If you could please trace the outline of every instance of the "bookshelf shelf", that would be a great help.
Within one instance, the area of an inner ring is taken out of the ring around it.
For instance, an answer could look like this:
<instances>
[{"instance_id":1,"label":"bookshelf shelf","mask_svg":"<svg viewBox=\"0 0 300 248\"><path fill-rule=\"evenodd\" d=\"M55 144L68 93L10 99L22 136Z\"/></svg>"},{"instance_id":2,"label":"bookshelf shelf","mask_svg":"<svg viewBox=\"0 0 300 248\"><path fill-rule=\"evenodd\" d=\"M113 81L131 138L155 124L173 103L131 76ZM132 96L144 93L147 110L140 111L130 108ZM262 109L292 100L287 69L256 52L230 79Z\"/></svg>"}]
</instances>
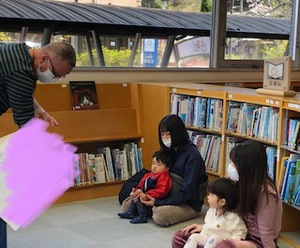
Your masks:
<instances>
[{"instance_id":1,"label":"bookshelf shelf","mask_svg":"<svg viewBox=\"0 0 300 248\"><path fill-rule=\"evenodd\" d=\"M216 98L221 99L225 98L226 95L225 92L217 91L213 91L213 92L209 90L199 88L198 90L189 89L177 88L171 88L171 93L183 95L190 96L194 96L212 98Z\"/></svg>"},{"instance_id":2,"label":"bookshelf shelf","mask_svg":"<svg viewBox=\"0 0 300 248\"><path fill-rule=\"evenodd\" d=\"M208 170L206 170L207 173L211 175L218 176L219 178L220 174L220 173L214 171Z\"/></svg>"},{"instance_id":3,"label":"bookshelf shelf","mask_svg":"<svg viewBox=\"0 0 300 248\"><path fill-rule=\"evenodd\" d=\"M245 135L243 135L235 133L230 132L226 132L226 135L229 136L235 137L243 139L251 140L260 142L261 143L262 143L273 146L277 146L277 143L268 141L253 137Z\"/></svg>"},{"instance_id":4,"label":"bookshelf shelf","mask_svg":"<svg viewBox=\"0 0 300 248\"><path fill-rule=\"evenodd\" d=\"M70 188L69 191L75 190L79 190L84 189L82 190L89 188L94 188L106 186L113 185L123 184L126 181L124 180L117 180L117 181L101 183L96 184L84 185L78 185Z\"/></svg>"},{"instance_id":5,"label":"bookshelf shelf","mask_svg":"<svg viewBox=\"0 0 300 248\"><path fill-rule=\"evenodd\" d=\"M278 96L277 98L272 96L273 97L266 96L256 95L253 91L252 94L244 94L248 92L245 92L243 88L239 93L234 93L228 92L227 95L227 99L225 100L241 102L246 103L254 103L258 105L261 105L275 107L279 108L281 105L281 100Z\"/></svg>"},{"instance_id":6,"label":"bookshelf shelf","mask_svg":"<svg viewBox=\"0 0 300 248\"><path fill-rule=\"evenodd\" d=\"M104 197L113 196L118 195L123 183L123 181L120 181L116 182L111 182L105 183L98 185L82 186L71 188L62 195L55 203L56 204L66 203L71 202L78 201L87 200Z\"/></svg>"},{"instance_id":7,"label":"bookshelf shelf","mask_svg":"<svg viewBox=\"0 0 300 248\"><path fill-rule=\"evenodd\" d=\"M195 131L199 131L201 132L213 134L217 135L221 135L221 132L219 131L217 131L205 128L199 128L191 126L186 126L187 129Z\"/></svg>"},{"instance_id":8,"label":"bookshelf shelf","mask_svg":"<svg viewBox=\"0 0 300 248\"><path fill-rule=\"evenodd\" d=\"M282 202L285 204L299 211L300 211L300 207L298 206L296 206L292 204L286 203L288 202Z\"/></svg>"},{"instance_id":9,"label":"bookshelf shelf","mask_svg":"<svg viewBox=\"0 0 300 248\"><path fill-rule=\"evenodd\" d=\"M101 141L102 142L110 141L114 141L133 140L138 140L142 138L142 135L136 134L129 134L127 135L121 135L103 136L89 137L85 137L73 139L71 138L65 139L65 142L76 144L87 143L92 143Z\"/></svg>"},{"instance_id":10,"label":"bookshelf shelf","mask_svg":"<svg viewBox=\"0 0 300 248\"><path fill-rule=\"evenodd\" d=\"M89 140L95 140L96 137L104 137L106 140L110 137L115 137L119 136L121 137L130 136L127 134L138 136L136 116L136 110L131 108L125 109L111 109L72 111L62 111L50 112L51 115L56 118L59 124L57 127L50 127L47 129L51 132L54 132L63 135L65 140L73 140L77 141L86 139Z\"/></svg>"},{"instance_id":11,"label":"bookshelf shelf","mask_svg":"<svg viewBox=\"0 0 300 248\"><path fill-rule=\"evenodd\" d=\"M284 145L281 145L280 147L285 150L293 153L300 154L300 151L297 151L292 149L288 146Z\"/></svg>"}]
</instances>

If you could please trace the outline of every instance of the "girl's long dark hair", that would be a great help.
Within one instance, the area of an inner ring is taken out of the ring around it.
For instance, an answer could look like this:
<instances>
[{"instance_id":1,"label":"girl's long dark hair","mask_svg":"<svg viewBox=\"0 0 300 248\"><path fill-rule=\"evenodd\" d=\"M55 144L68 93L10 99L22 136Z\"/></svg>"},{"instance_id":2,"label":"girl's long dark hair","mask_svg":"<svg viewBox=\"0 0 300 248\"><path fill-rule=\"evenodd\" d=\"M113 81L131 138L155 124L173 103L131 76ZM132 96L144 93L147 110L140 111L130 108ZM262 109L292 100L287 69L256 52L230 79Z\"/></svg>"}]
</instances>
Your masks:
<instances>
[{"instance_id":1,"label":"girl's long dark hair","mask_svg":"<svg viewBox=\"0 0 300 248\"><path fill-rule=\"evenodd\" d=\"M239 175L238 187L239 199L240 200L239 209L240 214L244 215L251 214L256 214L258 201L260 193L263 192L267 196L268 201L268 187L272 187L273 190L277 192L276 186L272 179L268 176L267 158L266 151L264 147L261 143L256 142L248 141L234 147L230 152L230 158L236 167Z\"/></svg>"},{"instance_id":2,"label":"girl's long dark hair","mask_svg":"<svg viewBox=\"0 0 300 248\"><path fill-rule=\"evenodd\" d=\"M189 136L184 123L178 115L177 115L171 114L173 115L168 115L163 118L160 122L158 126L158 137L160 145L161 148L165 149L167 148L163 143L161 137L161 132L164 132L169 131L170 133L172 142L171 147L172 148L183 146L187 144L189 140Z\"/></svg>"}]
</instances>

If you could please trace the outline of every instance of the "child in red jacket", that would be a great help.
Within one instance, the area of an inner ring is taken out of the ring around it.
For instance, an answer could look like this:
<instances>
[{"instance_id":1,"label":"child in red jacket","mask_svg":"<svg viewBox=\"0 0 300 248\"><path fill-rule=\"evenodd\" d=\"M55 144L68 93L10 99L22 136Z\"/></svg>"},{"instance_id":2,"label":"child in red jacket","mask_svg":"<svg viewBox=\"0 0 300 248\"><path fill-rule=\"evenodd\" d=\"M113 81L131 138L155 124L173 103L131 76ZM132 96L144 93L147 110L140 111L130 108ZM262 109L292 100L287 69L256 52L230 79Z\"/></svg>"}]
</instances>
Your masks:
<instances>
[{"instance_id":1,"label":"child in red jacket","mask_svg":"<svg viewBox=\"0 0 300 248\"><path fill-rule=\"evenodd\" d=\"M156 199L161 199L166 197L169 193L172 187L172 180L169 173L169 169L172 165L174 161L172 155L169 151L164 151L160 150L155 152L152 158L151 172L147 173L140 181L137 187L132 189L132 192L130 193L131 201L130 207L128 211L123 213L117 213L122 218L131 219L130 223L134 224L143 223L147 223L147 206L142 203L140 199L146 200L148 195ZM138 216L135 216L136 208L138 211Z\"/></svg>"}]
</instances>

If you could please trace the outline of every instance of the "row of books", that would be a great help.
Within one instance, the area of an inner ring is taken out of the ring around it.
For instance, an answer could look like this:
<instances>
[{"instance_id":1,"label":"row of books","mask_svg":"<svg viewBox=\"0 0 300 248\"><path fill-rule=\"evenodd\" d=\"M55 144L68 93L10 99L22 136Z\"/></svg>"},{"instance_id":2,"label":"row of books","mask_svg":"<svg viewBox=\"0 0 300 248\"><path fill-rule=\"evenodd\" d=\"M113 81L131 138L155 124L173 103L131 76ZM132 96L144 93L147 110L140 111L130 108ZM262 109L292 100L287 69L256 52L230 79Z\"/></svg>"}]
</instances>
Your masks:
<instances>
[{"instance_id":1,"label":"row of books","mask_svg":"<svg viewBox=\"0 0 300 248\"><path fill-rule=\"evenodd\" d=\"M235 133L261 139L272 142L278 142L279 109L277 108L269 107L231 101L229 101L228 113L227 132ZM183 95L173 94L171 96L171 113L179 115L186 125L197 128L204 128L216 131L221 131L222 121L223 101L220 99L200 97L192 97Z\"/></svg>"},{"instance_id":2,"label":"row of books","mask_svg":"<svg viewBox=\"0 0 300 248\"><path fill-rule=\"evenodd\" d=\"M276 174L277 148L272 146L266 146L267 161L268 171L269 176L275 181L276 179ZM245 140L238 138L232 137L230 137L226 139L226 161L225 174L227 174L227 164L228 166L230 162L230 158L229 156L231 149Z\"/></svg>"},{"instance_id":3,"label":"row of books","mask_svg":"<svg viewBox=\"0 0 300 248\"><path fill-rule=\"evenodd\" d=\"M300 154L290 154L290 156L282 158L282 164L281 168L282 168L281 174L279 178L281 180L280 185L282 185L281 188L281 196L283 201L293 205L300 206Z\"/></svg>"},{"instance_id":4,"label":"row of books","mask_svg":"<svg viewBox=\"0 0 300 248\"><path fill-rule=\"evenodd\" d=\"M204 128L216 131L220 131L222 124L222 118L223 102L221 99L198 97L193 97L175 94L171 94L171 113L180 116L184 123L188 126L192 126L198 128Z\"/></svg>"},{"instance_id":5,"label":"row of books","mask_svg":"<svg viewBox=\"0 0 300 248\"><path fill-rule=\"evenodd\" d=\"M289 149L296 150L300 150L300 119L291 118L287 118L286 121L285 126L286 124L284 135L284 144L285 144L291 148Z\"/></svg>"},{"instance_id":6,"label":"row of books","mask_svg":"<svg viewBox=\"0 0 300 248\"><path fill-rule=\"evenodd\" d=\"M207 170L215 172L219 172L220 153L221 143L221 137L216 135L205 134L197 131L189 131L190 138L195 145L197 146L200 153L205 162L206 168Z\"/></svg>"},{"instance_id":7,"label":"row of books","mask_svg":"<svg viewBox=\"0 0 300 248\"><path fill-rule=\"evenodd\" d=\"M229 104L228 113L227 132L231 132L239 134L257 138L272 142L277 142L278 138L279 111L277 108L262 106L254 105L252 104L235 102L231 101Z\"/></svg>"},{"instance_id":8,"label":"row of books","mask_svg":"<svg viewBox=\"0 0 300 248\"><path fill-rule=\"evenodd\" d=\"M95 153L80 153L76 154L76 167L80 174L75 178L73 186L86 185L110 182L122 180L126 180L137 172L141 170L143 166L142 163L141 148L138 148L134 142L126 144L121 148L100 147L96 149Z\"/></svg>"}]
</instances>

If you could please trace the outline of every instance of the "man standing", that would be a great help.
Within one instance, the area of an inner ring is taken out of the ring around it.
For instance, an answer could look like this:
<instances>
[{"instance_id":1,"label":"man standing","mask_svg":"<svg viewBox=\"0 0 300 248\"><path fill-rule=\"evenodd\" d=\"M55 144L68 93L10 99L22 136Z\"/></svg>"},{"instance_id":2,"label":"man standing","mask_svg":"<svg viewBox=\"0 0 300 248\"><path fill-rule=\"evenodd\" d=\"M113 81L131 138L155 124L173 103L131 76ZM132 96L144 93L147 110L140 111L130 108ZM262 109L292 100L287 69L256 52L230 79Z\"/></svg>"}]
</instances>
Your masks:
<instances>
[{"instance_id":1,"label":"man standing","mask_svg":"<svg viewBox=\"0 0 300 248\"><path fill-rule=\"evenodd\" d=\"M73 48L70 44L62 42L52 42L39 49L33 49L29 47L24 43L11 43L0 46L0 116L10 108L12 109L14 122L21 127L34 116L41 118L49 122L53 126L58 125L57 121L44 110L34 98L33 94L35 89L37 80L46 83L54 82L58 79L68 74L75 67L76 59L76 54ZM0 218L0 248L7 248L6 223Z\"/></svg>"}]
</instances>

